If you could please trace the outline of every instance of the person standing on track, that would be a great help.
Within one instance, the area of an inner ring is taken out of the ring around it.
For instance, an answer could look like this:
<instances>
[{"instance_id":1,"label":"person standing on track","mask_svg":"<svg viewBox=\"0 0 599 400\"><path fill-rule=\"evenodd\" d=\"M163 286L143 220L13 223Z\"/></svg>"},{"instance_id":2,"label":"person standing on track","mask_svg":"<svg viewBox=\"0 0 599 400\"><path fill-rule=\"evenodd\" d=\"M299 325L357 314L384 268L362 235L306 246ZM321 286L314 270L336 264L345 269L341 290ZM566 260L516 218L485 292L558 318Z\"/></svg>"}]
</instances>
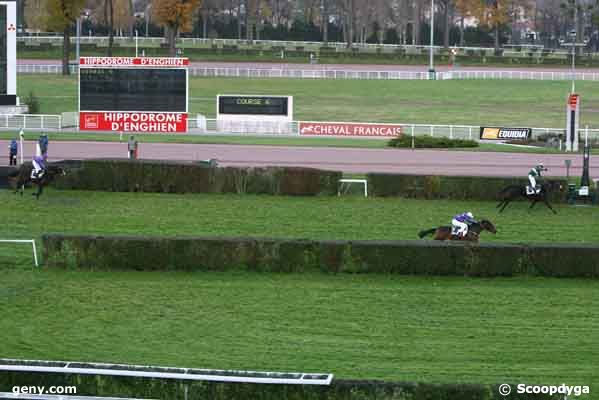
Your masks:
<instances>
[{"instance_id":1,"label":"person standing on track","mask_svg":"<svg viewBox=\"0 0 599 400\"><path fill-rule=\"evenodd\" d=\"M129 159L137 159L137 153L138 143L135 139L133 135L130 135L130 137L128 141L128 147Z\"/></svg>"},{"instance_id":2,"label":"person standing on track","mask_svg":"<svg viewBox=\"0 0 599 400\"><path fill-rule=\"evenodd\" d=\"M9 145L9 165L17 165L18 144L16 139L12 139Z\"/></svg>"},{"instance_id":3,"label":"person standing on track","mask_svg":"<svg viewBox=\"0 0 599 400\"><path fill-rule=\"evenodd\" d=\"M47 162L48 141L49 143L47 134L43 133L40 137L38 143L41 157L42 156L45 162L46 160Z\"/></svg>"}]
</instances>

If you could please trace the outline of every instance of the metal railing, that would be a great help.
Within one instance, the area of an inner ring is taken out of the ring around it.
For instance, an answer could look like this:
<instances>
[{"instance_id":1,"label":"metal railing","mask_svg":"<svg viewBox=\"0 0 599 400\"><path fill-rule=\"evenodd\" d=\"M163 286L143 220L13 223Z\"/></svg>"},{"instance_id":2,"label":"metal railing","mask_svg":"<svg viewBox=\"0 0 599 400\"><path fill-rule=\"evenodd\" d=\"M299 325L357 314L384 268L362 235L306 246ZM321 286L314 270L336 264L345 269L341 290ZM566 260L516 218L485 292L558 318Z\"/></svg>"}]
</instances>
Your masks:
<instances>
[{"instance_id":1,"label":"metal railing","mask_svg":"<svg viewBox=\"0 0 599 400\"><path fill-rule=\"evenodd\" d=\"M18 129L31 130L62 129L62 117L59 115L47 115L25 114L0 114L0 129Z\"/></svg>"},{"instance_id":2,"label":"metal railing","mask_svg":"<svg viewBox=\"0 0 599 400\"><path fill-rule=\"evenodd\" d=\"M236 135L299 136L301 121L268 121L256 119L250 120L231 120L200 117L187 118L187 130L188 134ZM78 122L77 113L66 113L67 117L60 115L0 114L0 129L21 130L61 130L65 132L78 132ZM409 123L394 123L392 124L401 125L403 135L412 135L416 136L427 135L435 137L446 137L454 139L464 139L479 140L481 126L469 125L417 124ZM565 135L565 128L533 127L532 132L532 138L537 138L544 135ZM599 140L599 129L584 129L579 129L579 136L584 138L587 131L590 139L594 141ZM329 124L347 124L344 122L319 122ZM81 133L96 133L93 131L81 131ZM359 122L348 122L351 123L364 124ZM497 126L491 124L487 126Z\"/></svg>"},{"instance_id":3,"label":"metal railing","mask_svg":"<svg viewBox=\"0 0 599 400\"><path fill-rule=\"evenodd\" d=\"M29 372L73 374L114 376L201 381L240 383L273 384L302 385L330 385L334 374L323 373L269 372L226 370L218 370L131 365L98 363L7 359L0 359L0 371Z\"/></svg>"},{"instance_id":4,"label":"metal railing","mask_svg":"<svg viewBox=\"0 0 599 400\"><path fill-rule=\"evenodd\" d=\"M282 68L221 68L189 66L189 76L202 77L269 78L318 79L347 79L370 80L427 80L433 78L427 71L375 71L362 71L338 69ZM457 70L451 71L436 72L434 79L441 80L464 79L495 80L503 79L518 80L569 80L573 79L581 81L599 81L599 73L584 72L554 71L521 71L499 70L484 71ZM21 74L62 74L62 65L53 64L45 65L17 64L17 72ZM76 74L78 66L71 63L69 67L72 74Z\"/></svg>"},{"instance_id":5,"label":"metal railing","mask_svg":"<svg viewBox=\"0 0 599 400\"><path fill-rule=\"evenodd\" d=\"M324 47L333 48L337 51L353 51L347 48L347 42L297 41L267 40L221 39L186 38L177 38L177 43L187 47L198 46L208 47L213 46L219 47L232 46L245 47L249 46L260 47L292 48L317 49ZM353 49L393 51L402 50L409 54L415 54L428 52L430 47L425 45L365 43L357 42L352 45ZM504 55L521 55L541 53L566 56L570 53L568 48L552 49L546 49L541 46L515 45L506 45L502 50ZM18 36L16 41L33 46L45 43L49 43L57 46L62 45L63 39L61 35L52 35L47 34L39 36ZM491 47L461 46L454 46L450 47L457 50L459 54L468 54L473 52L478 55L483 54L490 56L495 54L495 49ZM79 37L81 44L94 44L103 46L108 44L109 36L97 36L83 35ZM152 37L138 36L138 45L155 47L167 41L162 37ZM130 36L114 36L113 40L118 45L135 43L135 38ZM436 54L444 50L444 46L432 46ZM74 36L70 40L75 41L78 37Z\"/></svg>"},{"instance_id":6,"label":"metal railing","mask_svg":"<svg viewBox=\"0 0 599 400\"><path fill-rule=\"evenodd\" d=\"M449 71L439 73L441 79L470 79L493 80L566 80L572 79L590 81L599 81L599 73L561 71L513 71L509 70L479 71Z\"/></svg>"}]
</instances>

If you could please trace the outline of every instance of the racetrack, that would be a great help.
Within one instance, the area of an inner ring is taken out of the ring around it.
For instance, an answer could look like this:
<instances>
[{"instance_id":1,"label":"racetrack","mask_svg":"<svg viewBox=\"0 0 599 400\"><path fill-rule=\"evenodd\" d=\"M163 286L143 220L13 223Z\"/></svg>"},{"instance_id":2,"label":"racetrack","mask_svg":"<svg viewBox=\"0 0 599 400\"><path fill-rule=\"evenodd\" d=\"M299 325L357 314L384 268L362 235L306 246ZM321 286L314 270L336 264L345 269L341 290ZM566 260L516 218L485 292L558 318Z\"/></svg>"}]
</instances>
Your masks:
<instances>
[{"instance_id":1,"label":"racetrack","mask_svg":"<svg viewBox=\"0 0 599 400\"><path fill-rule=\"evenodd\" d=\"M175 143L140 143L139 156L143 159L152 159L192 161L214 158L223 166L300 166L342 171L348 173L388 172L393 173L449 175L458 176L526 176L530 168L540 161L549 169L548 176L566 176L565 159L572 159L571 176L580 176L582 172L582 156L578 154L542 154L431 150L342 148L322 147L296 147L253 145L183 144ZM49 160L103 158L125 158L127 154L127 142L75 142L61 141L49 144ZM34 152L35 141L25 142L24 160L30 160ZM591 178L599 179L599 159L591 157ZM6 149L9 141L0 141L0 146ZM7 155L1 158L2 165L7 165Z\"/></svg>"}]
</instances>

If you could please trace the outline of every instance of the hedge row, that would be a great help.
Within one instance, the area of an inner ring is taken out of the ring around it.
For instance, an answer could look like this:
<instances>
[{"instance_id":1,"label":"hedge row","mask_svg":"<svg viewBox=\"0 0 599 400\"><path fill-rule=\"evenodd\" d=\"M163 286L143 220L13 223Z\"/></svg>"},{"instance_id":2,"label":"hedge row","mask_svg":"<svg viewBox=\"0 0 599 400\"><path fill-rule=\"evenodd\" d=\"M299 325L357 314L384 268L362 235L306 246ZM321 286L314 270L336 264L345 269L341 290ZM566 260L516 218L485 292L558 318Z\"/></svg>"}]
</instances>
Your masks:
<instances>
[{"instance_id":1,"label":"hedge row","mask_svg":"<svg viewBox=\"0 0 599 400\"><path fill-rule=\"evenodd\" d=\"M541 245L469 244L450 242L420 241L330 241L286 240L259 238L169 238L159 237L85 236L49 234L43 236L44 254L46 266L74 269L109 270L163 270L210 271L245 270L264 272L297 272L320 271L328 273L375 273L425 275L482 276L486 277L524 275L538 276L599 278L599 247L578 245Z\"/></svg>"},{"instance_id":2,"label":"hedge row","mask_svg":"<svg viewBox=\"0 0 599 400\"><path fill-rule=\"evenodd\" d=\"M339 180L342 176L341 172L319 170L310 168L288 167L241 168L233 167L210 167L200 164L161 161L123 160L87 160L80 163L78 167L71 166L67 175L56 180L56 187L63 189L96 190L122 192L210 193L235 193L289 195L331 195L337 193Z\"/></svg>"},{"instance_id":3,"label":"hedge row","mask_svg":"<svg viewBox=\"0 0 599 400\"><path fill-rule=\"evenodd\" d=\"M477 141L466 139L453 139L446 137L435 137L427 135L412 136L408 135L402 135L387 142L389 147L406 148L467 148L479 147L479 143Z\"/></svg>"},{"instance_id":4,"label":"hedge row","mask_svg":"<svg viewBox=\"0 0 599 400\"><path fill-rule=\"evenodd\" d=\"M202 381L187 381L130 377L115 377L95 375L9 372L3 371L0 375L0 392L11 392L13 386L76 386L78 396L90 396L168 399L205 400L239 400L243 399L262 400L362 400L366 399L387 400L430 400L434 399L461 400L518 400L531 399L530 395L520 395L500 396L497 385L451 384L403 383L392 383L380 381L360 381L334 380L330 386L257 384L239 383L222 383ZM564 399L560 394L552 396L539 394L534 396L535 400Z\"/></svg>"},{"instance_id":5,"label":"hedge row","mask_svg":"<svg viewBox=\"0 0 599 400\"><path fill-rule=\"evenodd\" d=\"M406 175L382 173L371 173L367 175L369 186L369 191L375 196L399 196L409 198L468 200L495 201L498 197L499 192L509 185L519 185L523 186L528 184L528 180L524 178L506 177L482 177L469 176L465 177L453 176L438 176ZM551 194L550 200L554 202L565 202L568 187L566 179L554 179L561 184L562 190Z\"/></svg>"},{"instance_id":6,"label":"hedge row","mask_svg":"<svg viewBox=\"0 0 599 400\"><path fill-rule=\"evenodd\" d=\"M211 168L203 164L162 161L120 160L90 160L73 162L67 161L63 162L70 171L67 175L56 180L56 187L63 189L96 190L123 192L210 193L234 193L286 195L336 195L342 172L296 167L276 167L242 168L237 167ZM405 175L385 173L371 173L367 175L371 196L399 196L409 198L495 201L500 191L510 185L525 186L529 182L524 178L473 177ZM563 190L551 194L550 200L554 202L566 202L567 180L557 179Z\"/></svg>"}]
</instances>

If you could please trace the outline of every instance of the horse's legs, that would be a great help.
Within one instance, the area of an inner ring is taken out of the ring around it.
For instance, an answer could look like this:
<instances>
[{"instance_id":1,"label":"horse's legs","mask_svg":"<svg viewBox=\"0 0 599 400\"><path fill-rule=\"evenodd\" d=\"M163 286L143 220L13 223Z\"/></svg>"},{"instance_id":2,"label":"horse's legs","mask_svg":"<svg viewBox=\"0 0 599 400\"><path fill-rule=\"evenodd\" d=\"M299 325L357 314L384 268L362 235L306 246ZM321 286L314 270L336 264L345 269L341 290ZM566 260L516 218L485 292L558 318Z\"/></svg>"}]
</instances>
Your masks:
<instances>
[{"instance_id":1,"label":"horse's legs","mask_svg":"<svg viewBox=\"0 0 599 400\"><path fill-rule=\"evenodd\" d=\"M535 206L538 200L534 199L536 200L532 200L529 209L530 210Z\"/></svg>"},{"instance_id":2,"label":"horse's legs","mask_svg":"<svg viewBox=\"0 0 599 400\"><path fill-rule=\"evenodd\" d=\"M505 202L505 200L501 200L497 205L496 208L498 208L502 206Z\"/></svg>"},{"instance_id":3,"label":"horse's legs","mask_svg":"<svg viewBox=\"0 0 599 400\"><path fill-rule=\"evenodd\" d=\"M38 189L36 194L36 198L39 199L40 195L42 194L43 188L43 183L41 182L39 183L38 184Z\"/></svg>"},{"instance_id":4,"label":"horse's legs","mask_svg":"<svg viewBox=\"0 0 599 400\"><path fill-rule=\"evenodd\" d=\"M504 211L505 207L506 208L510 201L509 200L505 200L503 206L499 211L500 213Z\"/></svg>"},{"instance_id":5,"label":"horse's legs","mask_svg":"<svg viewBox=\"0 0 599 400\"><path fill-rule=\"evenodd\" d=\"M547 198L543 199L544 204L555 214L557 214L557 211L554 209L553 208L549 203L547 199L545 199Z\"/></svg>"}]
</instances>

